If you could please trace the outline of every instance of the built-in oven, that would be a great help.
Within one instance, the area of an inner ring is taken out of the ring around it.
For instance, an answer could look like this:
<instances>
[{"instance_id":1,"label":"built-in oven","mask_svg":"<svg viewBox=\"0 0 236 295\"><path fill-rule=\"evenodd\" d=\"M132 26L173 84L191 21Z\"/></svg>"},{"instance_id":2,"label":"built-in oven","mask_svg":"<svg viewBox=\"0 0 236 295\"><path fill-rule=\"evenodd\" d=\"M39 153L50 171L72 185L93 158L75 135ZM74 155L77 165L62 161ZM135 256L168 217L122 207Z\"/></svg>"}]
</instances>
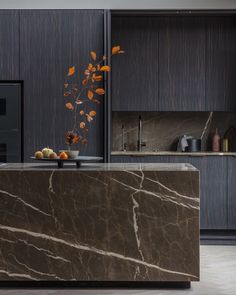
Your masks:
<instances>
[{"instance_id":1,"label":"built-in oven","mask_svg":"<svg viewBox=\"0 0 236 295\"><path fill-rule=\"evenodd\" d=\"M22 108L21 95L22 91L21 87L21 83L0 83L0 162L21 162L22 158L22 124L21 115Z\"/></svg>"}]
</instances>

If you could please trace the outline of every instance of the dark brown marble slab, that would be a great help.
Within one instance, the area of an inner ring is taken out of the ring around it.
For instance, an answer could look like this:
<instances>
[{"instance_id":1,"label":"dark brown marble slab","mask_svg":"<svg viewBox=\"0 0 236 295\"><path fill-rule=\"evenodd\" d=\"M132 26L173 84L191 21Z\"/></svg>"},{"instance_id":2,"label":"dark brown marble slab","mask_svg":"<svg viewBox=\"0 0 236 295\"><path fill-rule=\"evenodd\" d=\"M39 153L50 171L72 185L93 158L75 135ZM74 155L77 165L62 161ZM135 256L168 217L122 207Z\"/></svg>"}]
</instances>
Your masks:
<instances>
[{"instance_id":1,"label":"dark brown marble slab","mask_svg":"<svg viewBox=\"0 0 236 295\"><path fill-rule=\"evenodd\" d=\"M147 165L136 165L136 169L126 165L126 169L116 169L114 165L107 169L98 171L86 169L69 169L65 170L53 169L0 169L0 280L19 280L114 281L190 281L199 280L199 172L190 165L186 167L179 164L171 171L170 165L163 165L154 164L149 170Z\"/></svg>"},{"instance_id":2,"label":"dark brown marble slab","mask_svg":"<svg viewBox=\"0 0 236 295\"><path fill-rule=\"evenodd\" d=\"M170 151L176 151L179 138L184 134L193 136L193 137L202 139L202 151L212 151L212 137L217 127L222 138L229 127L234 126L236 127L236 112L112 112L112 151L121 151L122 147L122 124L125 128L125 142L127 147L127 151L137 151L138 129L138 121L139 115L141 115L143 124L142 133L142 139L147 145L141 149L145 152ZM230 148L229 152L236 152L235 148ZM231 145L235 147L236 138Z\"/></svg>"}]
</instances>

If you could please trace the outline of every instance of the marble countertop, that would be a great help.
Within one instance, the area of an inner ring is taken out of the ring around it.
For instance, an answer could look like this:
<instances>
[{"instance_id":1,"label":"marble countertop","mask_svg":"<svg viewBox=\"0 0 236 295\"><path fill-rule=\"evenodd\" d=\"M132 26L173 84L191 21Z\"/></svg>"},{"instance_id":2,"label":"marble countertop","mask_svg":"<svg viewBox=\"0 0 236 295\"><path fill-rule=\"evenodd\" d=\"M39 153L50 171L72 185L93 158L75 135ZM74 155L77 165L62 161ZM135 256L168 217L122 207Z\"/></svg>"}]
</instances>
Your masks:
<instances>
[{"instance_id":1,"label":"marble countertop","mask_svg":"<svg viewBox=\"0 0 236 295\"><path fill-rule=\"evenodd\" d=\"M139 157L148 156L194 156L198 157L207 156L236 156L236 152L209 152L211 151L203 152L185 152L165 151L145 151L141 152L135 151L112 151L111 154L113 156L141 156Z\"/></svg>"},{"instance_id":2,"label":"marble countertop","mask_svg":"<svg viewBox=\"0 0 236 295\"><path fill-rule=\"evenodd\" d=\"M3 162L0 166L0 171L13 170L33 171L48 170L72 171L120 171L125 170L136 171L140 170L145 171L199 171L195 167L188 163L129 163L83 163L81 167L77 169L74 164L65 163L64 168L58 168L56 163L9 163L3 164Z\"/></svg>"}]
</instances>

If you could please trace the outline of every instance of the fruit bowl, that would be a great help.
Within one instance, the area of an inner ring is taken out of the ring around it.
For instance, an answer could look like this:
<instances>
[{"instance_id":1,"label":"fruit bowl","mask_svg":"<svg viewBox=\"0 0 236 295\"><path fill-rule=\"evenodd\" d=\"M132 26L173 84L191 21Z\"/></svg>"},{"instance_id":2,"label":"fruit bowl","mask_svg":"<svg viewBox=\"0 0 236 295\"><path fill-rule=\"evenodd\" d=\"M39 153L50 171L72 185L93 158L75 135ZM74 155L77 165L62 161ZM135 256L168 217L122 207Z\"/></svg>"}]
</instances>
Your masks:
<instances>
[{"instance_id":1,"label":"fruit bowl","mask_svg":"<svg viewBox=\"0 0 236 295\"><path fill-rule=\"evenodd\" d=\"M84 156L78 156L74 159L69 159L71 158L66 159L62 159L58 157L54 159L46 158L41 158L31 157L31 159L38 161L45 161L52 162L56 162L58 166L58 168L63 168L64 163L75 163L77 168L79 168L80 167L82 162L95 162L102 161L103 159L102 157Z\"/></svg>"}]
</instances>

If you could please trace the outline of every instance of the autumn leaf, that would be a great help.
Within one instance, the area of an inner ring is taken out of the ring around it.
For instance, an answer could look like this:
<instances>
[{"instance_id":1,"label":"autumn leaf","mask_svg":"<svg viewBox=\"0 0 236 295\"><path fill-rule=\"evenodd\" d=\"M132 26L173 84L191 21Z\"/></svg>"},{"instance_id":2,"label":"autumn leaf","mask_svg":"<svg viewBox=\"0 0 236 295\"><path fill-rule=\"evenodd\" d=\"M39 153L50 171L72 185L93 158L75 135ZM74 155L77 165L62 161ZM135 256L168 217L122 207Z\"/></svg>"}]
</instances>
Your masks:
<instances>
[{"instance_id":1,"label":"autumn leaf","mask_svg":"<svg viewBox=\"0 0 236 295\"><path fill-rule=\"evenodd\" d=\"M94 119L88 114L86 114L87 120L89 122L90 122Z\"/></svg>"},{"instance_id":2,"label":"autumn leaf","mask_svg":"<svg viewBox=\"0 0 236 295\"><path fill-rule=\"evenodd\" d=\"M101 67L99 63L97 66L97 71L101 71L100 70Z\"/></svg>"},{"instance_id":3,"label":"autumn leaf","mask_svg":"<svg viewBox=\"0 0 236 295\"><path fill-rule=\"evenodd\" d=\"M81 100L76 100L75 103L79 105L84 103L83 102L82 100Z\"/></svg>"},{"instance_id":4,"label":"autumn leaf","mask_svg":"<svg viewBox=\"0 0 236 295\"><path fill-rule=\"evenodd\" d=\"M88 91L88 99L91 100L93 99L94 94L92 90L90 88Z\"/></svg>"},{"instance_id":5,"label":"autumn leaf","mask_svg":"<svg viewBox=\"0 0 236 295\"><path fill-rule=\"evenodd\" d=\"M72 76L75 72L75 66L73 66L69 68L67 76Z\"/></svg>"},{"instance_id":6,"label":"autumn leaf","mask_svg":"<svg viewBox=\"0 0 236 295\"><path fill-rule=\"evenodd\" d=\"M96 56L97 58L96 53L97 52L92 51L90 53L91 57L95 62L96 60Z\"/></svg>"},{"instance_id":7,"label":"autumn leaf","mask_svg":"<svg viewBox=\"0 0 236 295\"><path fill-rule=\"evenodd\" d=\"M80 137L76 134L73 139L73 143L76 144L78 143L80 138L78 138Z\"/></svg>"},{"instance_id":8,"label":"autumn leaf","mask_svg":"<svg viewBox=\"0 0 236 295\"><path fill-rule=\"evenodd\" d=\"M82 83L85 87L88 83L88 79L84 79L82 82Z\"/></svg>"},{"instance_id":9,"label":"autumn leaf","mask_svg":"<svg viewBox=\"0 0 236 295\"><path fill-rule=\"evenodd\" d=\"M96 116L96 111L93 110L89 112L89 116L93 117Z\"/></svg>"},{"instance_id":10,"label":"autumn leaf","mask_svg":"<svg viewBox=\"0 0 236 295\"><path fill-rule=\"evenodd\" d=\"M93 67L94 66L90 63L88 66L88 70L91 71Z\"/></svg>"},{"instance_id":11,"label":"autumn leaf","mask_svg":"<svg viewBox=\"0 0 236 295\"><path fill-rule=\"evenodd\" d=\"M98 88L94 91L99 95L104 95L105 91L103 88Z\"/></svg>"},{"instance_id":12,"label":"autumn leaf","mask_svg":"<svg viewBox=\"0 0 236 295\"><path fill-rule=\"evenodd\" d=\"M65 104L66 108L70 110L73 110L74 108L74 106L69 102Z\"/></svg>"},{"instance_id":13,"label":"autumn leaf","mask_svg":"<svg viewBox=\"0 0 236 295\"><path fill-rule=\"evenodd\" d=\"M85 112L82 110L80 112L81 117L83 115L84 115Z\"/></svg>"},{"instance_id":14,"label":"autumn leaf","mask_svg":"<svg viewBox=\"0 0 236 295\"><path fill-rule=\"evenodd\" d=\"M85 122L80 122L80 127L82 130L85 126Z\"/></svg>"},{"instance_id":15,"label":"autumn leaf","mask_svg":"<svg viewBox=\"0 0 236 295\"><path fill-rule=\"evenodd\" d=\"M100 81L102 81L103 77L102 75L97 75L93 74L92 79L97 82Z\"/></svg>"},{"instance_id":16,"label":"autumn leaf","mask_svg":"<svg viewBox=\"0 0 236 295\"><path fill-rule=\"evenodd\" d=\"M71 93L72 92L65 92L64 95L64 97L68 97Z\"/></svg>"},{"instance_id":17,"label":"autumn leaf","mask_svg":"<svg viewBox=\"0 0 236 295\"><path fill-rule=\"evenodd\" d=\"M100 69L100 71L109 72L110 70L110 66L106 65L104 67L103 65Z\"/></svg>"},{"instance_id":18,"label":"autumn leaf","mask_svg":"<svg viewBox=\"0 0 236 295\"><path fill-rule=\"evenodd\" d=\"M118 54L120 50L120 46L114 46L112 49L112 55Z\"/></svg>"},{"instance_id":19,"label":"autumn leaf","mask_svg":"<svg viewBox=\"0 0 236 295\"><path fill-rule=\"evenodd\" d=\"M84 73L86 76L90 75L90 72L87 68L84 72Z\"/></svg>"}]
</instances>

